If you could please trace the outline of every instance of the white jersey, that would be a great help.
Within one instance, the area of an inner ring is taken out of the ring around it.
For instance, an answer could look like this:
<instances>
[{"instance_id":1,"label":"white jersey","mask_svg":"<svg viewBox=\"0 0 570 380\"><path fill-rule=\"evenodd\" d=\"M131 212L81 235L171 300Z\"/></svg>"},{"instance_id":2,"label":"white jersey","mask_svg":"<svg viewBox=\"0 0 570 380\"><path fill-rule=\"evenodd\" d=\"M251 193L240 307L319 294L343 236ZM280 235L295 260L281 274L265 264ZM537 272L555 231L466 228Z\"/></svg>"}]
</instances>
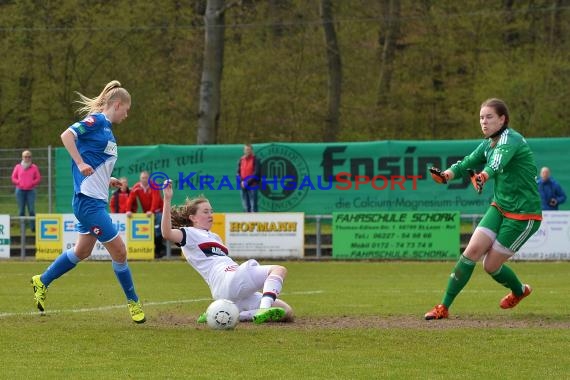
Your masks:
<instances>
[{"instance_id":1,"label":"white jersey","mask_svg":"<svg viewBox=\"0 0 570 380\"><path fill-rule=\"evenodd\" d=\"M177 244L181 248L184 255L189 264L202 276L208 285L214 296L223 285L227 272L234 272L238 269L239 265L232 259L228 255L229 250L223 243L220 237L215 233L205 230L192 227L184 227L179 229L183 232L183 238L181 242Z\"/></svg>"}]
</instances>

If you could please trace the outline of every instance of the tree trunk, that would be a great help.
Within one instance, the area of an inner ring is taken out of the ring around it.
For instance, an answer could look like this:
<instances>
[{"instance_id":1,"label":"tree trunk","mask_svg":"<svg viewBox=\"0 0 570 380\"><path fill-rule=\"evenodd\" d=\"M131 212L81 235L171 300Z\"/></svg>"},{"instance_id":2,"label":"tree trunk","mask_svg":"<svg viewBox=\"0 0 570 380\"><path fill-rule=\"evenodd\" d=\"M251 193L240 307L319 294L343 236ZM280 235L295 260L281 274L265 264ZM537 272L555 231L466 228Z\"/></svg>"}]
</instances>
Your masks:
<instances>
[{"instance_id":1,"label":"tree trunk","mask_svg":"<svg viewBox=\"0 0 570 380\"><path fill-rule=\"evenodd\" d=\"M205 23L205 40L202 75L200 89L200 96L198 122L197 144L214 144L217 140L217 133L220 114L221 94L221 86L223 62L225 21L224 20L224 0L208 0L204 17Z\"/></svg>"},{"instance_id":2,"label":"tree trunk","mask_svg":"<svg viewBox=\"0 0 570 380\"><path fill-rule=\"evenodd\" d=\"M22 52L21 61L21 70L19 74L18 81L17 109L16 124L21 127L16 128L17 142L20 147L26 148L30 147L33 134L32 105L32 90L34 79L33 61L34 49L34 34L33 30L34 22L34 17L33 13L30 9L31 5L23 2L21 12L27 30L23 31L20 40L20 51Z\"/></svg>"},{"instance_id":3,"label":"tree trunk","mask_svg":"<svg viewBox=\"0 0 570 380\"><path fill-rule=\"evenodd\" d=\"M564 37L561 31L561 13L564 11L560 8L563 7L563 0L554 0L552 4L551 18L549 30L549 46L556 46L555 41L561 41Z\"/></svg>"},{"instance_id":4,"label":"tree trunk","mask_svg":"<svg viewBox=\"0 0 570 380\"><path fill-rule=\"evenodd\" d=\"M520 40L520 32L516 24L516 13L514 8L515 0L505 0L503 4L504 14L505 14L502 20L505 26L503 34L503 40L505 44L508 48L513 47L518 47Z\"/></svg>"},{"instance_id":5,"label":"tree trunk","mask_svg":"<svg viewBox=\"0 0 570 380\"><path fill-rule=\"evenodd\" d=\"M384 6L384 12L383 16L385 21L383 26L384 32L384 37L380 36L379 41L382 50L380 60L380 70L377 97L377 105L386 104L390 92L393 67L393 63L395 55L396 42L400 34L400 26L399 22L400 16L400 0L383 0Z\"/></svg>"},{"instance_id":6,"label":"tree trunk","mask_svg":"<svg viewBox=\"0 0 570 380\"><path fill-rule=\"evenodd\" d=\"M342 65L334 23L333 6L331 0L321 0L320 8L325 40L325 44L327 52L328 70L328 108L325 126L325 130L323 134L323 140L329 142L336 141L338 136L340 121L340 116L342 76Z\"/></svg>"}]
</instances>

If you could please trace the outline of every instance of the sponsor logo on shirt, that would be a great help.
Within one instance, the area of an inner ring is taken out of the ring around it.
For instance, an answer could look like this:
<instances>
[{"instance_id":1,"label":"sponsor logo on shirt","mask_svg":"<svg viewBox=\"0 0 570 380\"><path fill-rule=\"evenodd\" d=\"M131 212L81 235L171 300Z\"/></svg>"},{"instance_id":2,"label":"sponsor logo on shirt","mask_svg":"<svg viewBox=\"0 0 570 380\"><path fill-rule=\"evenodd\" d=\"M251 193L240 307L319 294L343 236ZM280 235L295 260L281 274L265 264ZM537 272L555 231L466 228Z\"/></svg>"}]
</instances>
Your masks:
<instances>
[{"instance_id":1,"label":"sponsor logo on shirt","mask_svg":"<svg viewBox=\"0 0 570 380\"><path fill-rule=\"evenodd\" d=\"M95 121L94 117L90 116L87 116L82 122L88 126L94 126L92 125L96 122Z\"/></svg>"},{"instance_id":2,"label":"sponsor logo on shirt","mask_svg":"<svg viewBox=\"0 0 570 380\"><path fill-rule=\"evenodd\" d=\"M115 142L109 141L108 141L107 145L104 151L104 153L109 154L107 155L117 156L117 145Z\"/></svg>"},{"instance_id":3,"label":"sponsor logo on shirt","mask_svg":"<svg viewBox=\"0 0 570 380\"><path fill-rule=\"evenodd\" d=\"M77 122L72 125L72 128L74 128L78 134L84 134L86 131L85 127L81 124L82 123Z\"/></svg>"},{"instance_id":4,"label":"sponsor logo on shirt","mask_svg":"<svg viewBox=\"0 0 570 380\"><path fill-rule=\"evenodd\" d=\"M228 254L228 249L224 246L218 243L214 242L206 242L198 245L198 246L206 256L227 256Z\"/></svg>"}]
</instances>

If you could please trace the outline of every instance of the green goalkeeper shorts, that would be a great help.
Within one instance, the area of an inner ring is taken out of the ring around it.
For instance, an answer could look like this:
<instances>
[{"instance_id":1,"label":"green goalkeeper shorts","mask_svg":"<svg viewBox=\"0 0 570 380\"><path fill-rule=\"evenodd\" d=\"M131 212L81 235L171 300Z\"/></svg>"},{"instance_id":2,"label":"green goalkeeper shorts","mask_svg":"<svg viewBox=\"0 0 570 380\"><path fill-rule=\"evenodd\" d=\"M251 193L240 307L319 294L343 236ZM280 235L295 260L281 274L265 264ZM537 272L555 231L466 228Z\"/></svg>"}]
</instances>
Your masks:
<instances>
[{"instance_id":1,"label":"green goalkeeper shorts","mask_svg":"<svg viewBox=\"0 0 570 380\"><path fill-rule=\"evenodd\" d=\"M496 233L496 241L513 252L517 252L530 237L539 229L541 222L536 220L516 220L505 217L496 207L490 206L478 226L486 228Z\"/></svg>"}]
</instances>

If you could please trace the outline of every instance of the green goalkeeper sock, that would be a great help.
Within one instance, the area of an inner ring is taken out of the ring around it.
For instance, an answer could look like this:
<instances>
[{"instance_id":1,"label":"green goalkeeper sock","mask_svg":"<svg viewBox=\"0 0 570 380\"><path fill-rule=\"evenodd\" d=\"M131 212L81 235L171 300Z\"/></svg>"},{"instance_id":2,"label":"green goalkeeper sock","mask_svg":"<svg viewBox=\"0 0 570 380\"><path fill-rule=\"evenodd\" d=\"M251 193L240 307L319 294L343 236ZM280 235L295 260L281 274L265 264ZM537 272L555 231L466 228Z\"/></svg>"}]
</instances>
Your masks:
<instances>
[{"instance_id":1,"label":"green goalkeeper sock","mask_svg":"<svg viewBox=\"0 0 570 380\"><path fill-rule=\"evenodd\" d=\"M500 284L509 289L517 296L521 296L524 292L523 285L514 272L511 268L504 264L494 273L490 273L491 277Z\"/></svg>"},{"instance_id":2,"label":"green goalkeeper sock","mask_svg":"<svg viewBox=\"0 0 570 380\"><path fill-rule=\"evenodd\" d=\"M442 304L449 308L453 302L456 297L461 291L465 286L469 280L472 274L476 264L477 263L461 255L454 269L449 278L447 288L442 301Z\"/></svg>"}]
</instances>

